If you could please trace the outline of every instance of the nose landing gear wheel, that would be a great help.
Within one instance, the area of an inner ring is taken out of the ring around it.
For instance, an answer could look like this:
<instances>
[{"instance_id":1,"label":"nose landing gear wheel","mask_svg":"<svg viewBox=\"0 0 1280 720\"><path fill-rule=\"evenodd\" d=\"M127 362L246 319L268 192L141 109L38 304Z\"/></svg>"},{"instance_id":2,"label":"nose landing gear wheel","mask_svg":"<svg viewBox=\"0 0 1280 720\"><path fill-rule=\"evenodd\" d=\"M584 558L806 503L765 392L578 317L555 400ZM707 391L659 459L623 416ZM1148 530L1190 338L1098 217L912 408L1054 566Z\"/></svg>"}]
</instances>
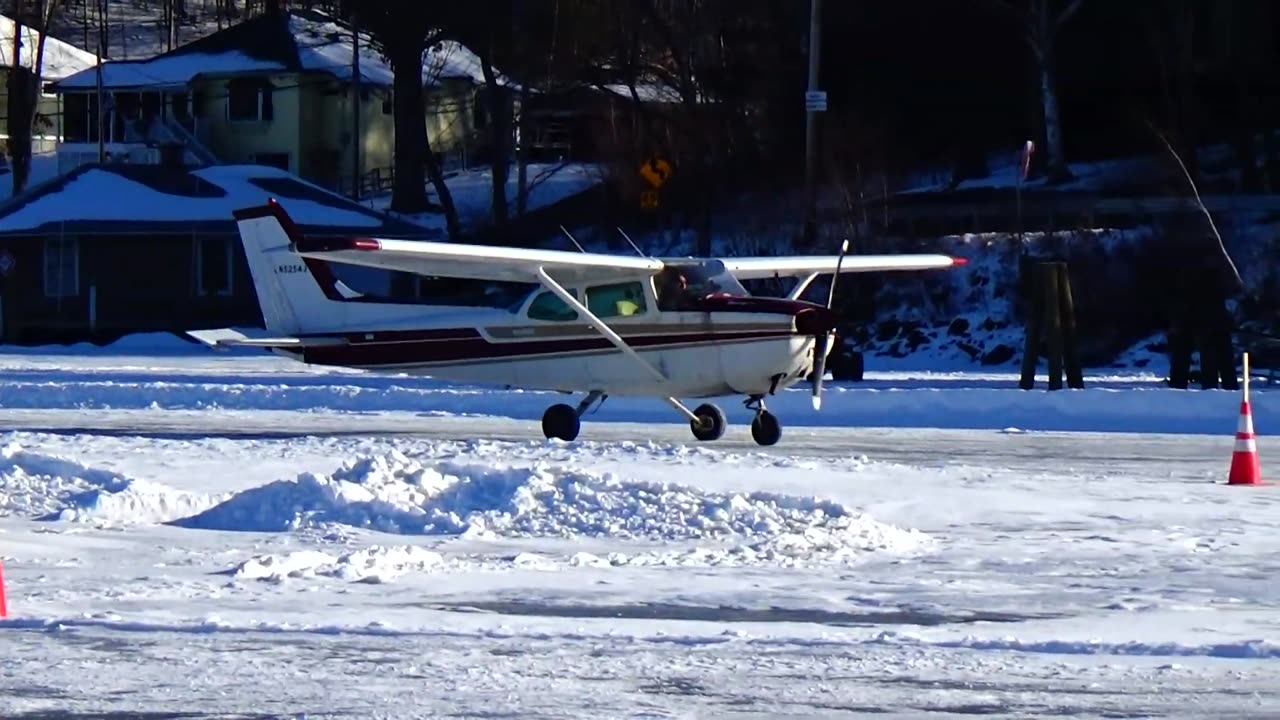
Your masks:
<instances>
[{"instance_id":1,"label":"nose landing gear wheel","mask_svg":"<svg viewBox=\"0 0 1280 720\"><path fill-rule=\"evenodd\" d=\"M727 424L727 419L723 411L716 405L708 403L700 406L692 412L700 419L696 421L690 420L691 431L697 440L704 441L712 441L723 437Z\"/></svg>"},{"instance_id":2,"label":"nose landing gear wheel","mask_svg":"<svg viewBox=\"0 0 1280 720\"><path fill-rule=\"evenodd\" d=\"M752 422L751 427L752 438L760 445L765 446L775 445L781 438L781 426L776 417L766 410L760 410Z\"/></svg>"},{"instance_id":3,"label":"nose landing gear wheel","mask_svg":"<svg viewBox=\"0 0 1280 720\"><path fill-rule=\"evenodd\" d=\"M572 441L578 436L580 429L580 422L578 414L575 408L566 404L557 404L548 408L542 419L542 427L545 437L560 439L566 441Z\"/></svg>"}]
</instances>

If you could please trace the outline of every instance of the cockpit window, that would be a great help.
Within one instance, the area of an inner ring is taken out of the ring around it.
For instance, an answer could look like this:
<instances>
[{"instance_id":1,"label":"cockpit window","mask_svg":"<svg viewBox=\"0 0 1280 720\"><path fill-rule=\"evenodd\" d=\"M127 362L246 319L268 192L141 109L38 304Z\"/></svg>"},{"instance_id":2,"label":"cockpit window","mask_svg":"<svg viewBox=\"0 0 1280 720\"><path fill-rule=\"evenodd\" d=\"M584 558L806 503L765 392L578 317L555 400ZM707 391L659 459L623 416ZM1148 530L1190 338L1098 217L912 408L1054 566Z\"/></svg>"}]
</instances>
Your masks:
<instances>
[{"instance_id":1,"label":"cockpit window","mask_svg":"<svg viewBox=\"0 0 1280 720\"><path fill-rule=\"evenodd\" d=\"M750 294L719 260L670 262L655 277L659 309L666 311L689 309L696 305L697 301L710 295L723 294L738 297L746 297Z\"/></svg>"},{"instance_id":2,"label":"cockpit window","mask_svg":"<svg viewBox=\"0 0 1280 720\"><path fill-rule=\"evenodd\" d=\"M548 321L572 321L578 319L578 313L564 302L560 297L549 291L543 291L536 296L529 306L528 317L532 319ZM577 293L571 289L570 293L577 299Z\"/></svg>"}]
</instances>

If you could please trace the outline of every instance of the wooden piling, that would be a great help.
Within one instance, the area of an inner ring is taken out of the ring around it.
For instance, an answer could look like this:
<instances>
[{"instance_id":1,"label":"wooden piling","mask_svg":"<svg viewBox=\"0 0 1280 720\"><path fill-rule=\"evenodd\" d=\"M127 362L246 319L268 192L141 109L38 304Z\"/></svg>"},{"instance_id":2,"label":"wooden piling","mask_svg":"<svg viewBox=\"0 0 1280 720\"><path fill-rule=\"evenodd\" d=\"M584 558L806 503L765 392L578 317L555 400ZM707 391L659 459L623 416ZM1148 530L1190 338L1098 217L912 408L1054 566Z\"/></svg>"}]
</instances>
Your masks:
<instances>
[{"instance_id":1,"label":"wooden piling","mask_svg":"<svg viewBox=\"0 0 1280 720\"><path fill-rule=\"evenodd\" d=\"M1084 389L1083 370L1079 359L1078 336L1070 279L1067 262L1057 264L1057 271L1059 275L1059 300L1063 338L1064 362L1068 388L1077 389Z\"/></svg>"},{"instance_id":2,"label":"wooden piling","mask_svg":"<svg viewBox=\"0 0 1280 720\"><path fill-rule=\"evenodd\" d=\"M1052 391L1063 389L1063 349L1062 316L1060 303L1059 276L1056 263L1044 263L1037 266L1038 273L1041 277L1040 283L1044 297L1045 330L1047 334L1048 368L1048 389Z\"/></svg>"},{"instance_id":3,"label":"wooden piling","mask_svg":"<svg viewBox=\"0 0 1280 720\"><path fill-rule=\"evenodd\" d=\"M1026 316L1024 352L1021 370L1020 389L1029 390L1034 389L1036 368L1040 350L1040 332L1045 311L1044 294L1038 265L1029 266L1024 264L1027 296L1030 301Z\"/></svg>"},{"instance_id":4,"label":"wooden piling","mask_svg":"<svg viewBox=\"0 0 1280 720\"><path fill-rule=\"evenodd\" d=\"M1035 382L1035 374L1041 347L1045 346L1048 363L1048 390L1063 389L1065 373L1067 386L1077 390L1084 387L1082 368L1079 359L1077 329L1067 264L1063 262L1040 262L1029 269L1027 287L1030 306L1027 315L1025 345L1019 387L1025 390L1033 389Z\"/></svg>"}]
</instances>

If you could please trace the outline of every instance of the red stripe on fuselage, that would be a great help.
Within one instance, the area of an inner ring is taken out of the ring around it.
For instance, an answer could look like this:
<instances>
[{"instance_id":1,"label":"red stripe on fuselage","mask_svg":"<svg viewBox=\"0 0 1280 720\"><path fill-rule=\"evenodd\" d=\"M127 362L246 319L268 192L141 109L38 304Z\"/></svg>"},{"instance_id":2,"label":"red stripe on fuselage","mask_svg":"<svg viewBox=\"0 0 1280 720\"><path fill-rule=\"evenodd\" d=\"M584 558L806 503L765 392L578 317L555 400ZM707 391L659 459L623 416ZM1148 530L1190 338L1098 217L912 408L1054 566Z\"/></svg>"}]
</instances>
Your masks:
<instances>
[{"instance_id":1,"label":"red stripe on fuselage","mask_svg":"<svg viewBox=\"0 0 1280 720\"><path fill-rule=\"evenodd\" d=\"M615 346L604 336L491 342L474 330L453 329L425 331L400 331L351 335L349 345L306 348L303 353L303 361L312 364L368 367L379 366L493 361L526 357L530 358L551 357L569 353L614 350ZM622 336L628 345L639 350L650 350L679 345L790 338L794 334L781 328L718 333L701 331L655 335Z\"/></svg>"}]
</instances>

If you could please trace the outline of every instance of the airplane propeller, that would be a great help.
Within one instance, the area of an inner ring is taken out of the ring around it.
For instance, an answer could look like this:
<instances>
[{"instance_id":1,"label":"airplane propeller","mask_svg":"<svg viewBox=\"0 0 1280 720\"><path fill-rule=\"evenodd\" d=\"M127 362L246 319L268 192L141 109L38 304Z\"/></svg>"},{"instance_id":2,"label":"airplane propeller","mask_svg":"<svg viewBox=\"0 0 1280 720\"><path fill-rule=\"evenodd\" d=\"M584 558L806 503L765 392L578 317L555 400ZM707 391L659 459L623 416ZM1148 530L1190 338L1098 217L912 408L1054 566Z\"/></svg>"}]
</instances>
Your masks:
<instances>
[{"instance_id":1,"label":"airplane propeller","mask_svg":"<svg viewBox=\"0 0 1280 720\"><path fill-rule=\"evenodd\" d=\"M812 401L815 411L820 411L823 380L825 373L826 360L830 345L834 338L834 331L829 330L815 336L814 361L812 387ZM838 280L843 259L848 251L849 243L846 238L842 243L835 272L830 285L826 308L832 310L836 286Z\"/></svg>"}]
</instances>

